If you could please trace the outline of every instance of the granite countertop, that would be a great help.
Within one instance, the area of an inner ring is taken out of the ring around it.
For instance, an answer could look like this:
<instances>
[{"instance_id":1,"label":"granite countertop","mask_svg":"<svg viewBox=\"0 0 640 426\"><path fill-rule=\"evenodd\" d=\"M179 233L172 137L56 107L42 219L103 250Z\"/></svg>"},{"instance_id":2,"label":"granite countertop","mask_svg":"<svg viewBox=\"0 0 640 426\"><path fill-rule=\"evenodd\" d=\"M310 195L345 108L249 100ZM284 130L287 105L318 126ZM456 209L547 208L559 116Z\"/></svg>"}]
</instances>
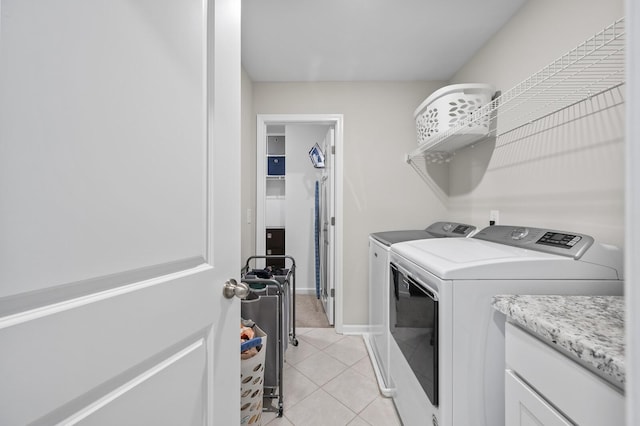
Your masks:
<instances>
[{"instance_id":1,"label":"granite countertop","mask_svg":"<svg viewBox=\"0 0 640 426\"><path fill-rule=\"evenodd\" d=\"M625 379L624 300L623 296L592 296L500 295L494 297L492 304L495 309L505 314L508 319L553 345L559 346L563 352L573 356L588 366L593 368L605 378L624 387Z\"/></svg>"}]
</instances>

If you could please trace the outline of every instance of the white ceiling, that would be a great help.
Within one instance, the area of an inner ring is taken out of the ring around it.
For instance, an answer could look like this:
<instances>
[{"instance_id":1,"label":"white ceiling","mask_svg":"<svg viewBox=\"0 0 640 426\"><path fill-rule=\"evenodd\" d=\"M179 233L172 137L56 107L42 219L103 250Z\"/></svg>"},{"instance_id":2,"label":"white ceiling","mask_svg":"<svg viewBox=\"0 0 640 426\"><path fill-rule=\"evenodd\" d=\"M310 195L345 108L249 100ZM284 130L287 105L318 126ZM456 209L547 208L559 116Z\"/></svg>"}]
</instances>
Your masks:
<instances>
[{"instance_id":1,"label":"white ceiling","mask_svg":"<svg viewBox=\"0 0 640 426\"><path fill-rule=\"evenodd\" d=\"M326 81L449 80L497 30L501 28L526 0L242 0L242 64L253 81Z\"/></svg>"}]
</instances>

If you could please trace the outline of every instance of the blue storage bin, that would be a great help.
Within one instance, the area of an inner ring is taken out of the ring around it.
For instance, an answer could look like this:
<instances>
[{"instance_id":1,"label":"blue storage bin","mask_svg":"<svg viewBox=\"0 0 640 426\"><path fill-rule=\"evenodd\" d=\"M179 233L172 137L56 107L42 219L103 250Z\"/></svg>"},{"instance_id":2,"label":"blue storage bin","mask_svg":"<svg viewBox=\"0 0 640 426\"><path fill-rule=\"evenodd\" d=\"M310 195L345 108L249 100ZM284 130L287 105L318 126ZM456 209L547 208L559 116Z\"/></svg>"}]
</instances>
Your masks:
<instances>
[{"instance_id":1,"label":"blue storage bin","mask_svg":"<svg viewBox=\"0 0 640 426\"><path fill-rule=\"evenodd\" d=\"M285 175L285 156L272 156L268 158L268 162L267 169L268 167L267 175Z\"/></svg>"}]
</instances>

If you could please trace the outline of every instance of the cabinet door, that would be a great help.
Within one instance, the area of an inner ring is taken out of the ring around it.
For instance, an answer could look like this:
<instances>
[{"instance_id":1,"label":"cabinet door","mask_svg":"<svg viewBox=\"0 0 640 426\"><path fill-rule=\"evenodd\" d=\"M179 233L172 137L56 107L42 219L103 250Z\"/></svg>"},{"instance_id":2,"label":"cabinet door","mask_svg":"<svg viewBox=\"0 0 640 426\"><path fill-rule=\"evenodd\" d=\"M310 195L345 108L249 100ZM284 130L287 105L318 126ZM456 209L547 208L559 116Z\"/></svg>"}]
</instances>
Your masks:
<instances>
[{"instance_id":1,"label":"cabinet door","mask_svg":"<svg viewBox=\"0 0 640 426\"><path fill-rule=\"evenodd\" d=\"M266 243L268 248L275 248L284 250L285 242L285 230L278 228L266 228L266 239L267 239Z\"/></svg>"},{"instance_id":2,"label":"cabinet door","mask_svg":"<svg viewBox=\"0 0 640 426\"><path fill-rule=\"evenodd\" d=\"M565 355L512 323L507 323L505 327L506 352L505 357L507 368L515 374L532 389L552 403L555 408L576 424L583 426L624 425L625 397L623 391L616 388Z\"/></svg>"},{"instance_id":3,"label":"cabinet door","mask_svg":"<svg viewBox=\"0 0 640 426\"><path fill-rule=\"evenodd\" d=\"M285 230L278 228L267 228L265 236L266 240L266 255L285 255ZM269 259L267 262L267 266L271 266L275 268L285 268L285 259Z\"/></svg>"},{"instance_id":4,"label":"cabinet door","mask_svg":"<svg viewBox=\"0 0 640 426\"><path fill-rule=\"evenodd\" d=\"M525 383L518 378L512 371L506 369L505 376L505 424L512 426L570 426L574 424L568 420L558 412Z\"/></svg>"}]
</instances>

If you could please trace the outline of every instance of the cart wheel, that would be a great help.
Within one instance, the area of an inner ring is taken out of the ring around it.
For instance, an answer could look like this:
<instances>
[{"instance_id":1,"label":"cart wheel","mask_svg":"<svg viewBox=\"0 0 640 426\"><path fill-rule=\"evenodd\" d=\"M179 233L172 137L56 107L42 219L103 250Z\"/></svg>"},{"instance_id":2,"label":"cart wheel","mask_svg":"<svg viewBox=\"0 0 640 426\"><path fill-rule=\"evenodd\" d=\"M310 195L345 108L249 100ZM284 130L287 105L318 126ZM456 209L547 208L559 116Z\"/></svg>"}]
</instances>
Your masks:
<instances>
[{"instance_id":1,"label":"cart wheel","mask_svg":"<svg viewBox=\"0 0 640 426\"><path fill-rule=\"evenodd\" d=\"M298 342L299 343L297 339L297 338L294 337L292 340L292 342L291 342L293 346L298 346Z\"/></svg>"},{"instance_id":2,"label":"cart wheel","mask_svg":"<svg viewBox=\"0 0 640 426\"><path fill-rule=\"evenodd\" d=\"M276 417L282 417L283 415L283 408L282 404L279 404L278 412L278 416Z\"/></svg>"}]
</instances>

